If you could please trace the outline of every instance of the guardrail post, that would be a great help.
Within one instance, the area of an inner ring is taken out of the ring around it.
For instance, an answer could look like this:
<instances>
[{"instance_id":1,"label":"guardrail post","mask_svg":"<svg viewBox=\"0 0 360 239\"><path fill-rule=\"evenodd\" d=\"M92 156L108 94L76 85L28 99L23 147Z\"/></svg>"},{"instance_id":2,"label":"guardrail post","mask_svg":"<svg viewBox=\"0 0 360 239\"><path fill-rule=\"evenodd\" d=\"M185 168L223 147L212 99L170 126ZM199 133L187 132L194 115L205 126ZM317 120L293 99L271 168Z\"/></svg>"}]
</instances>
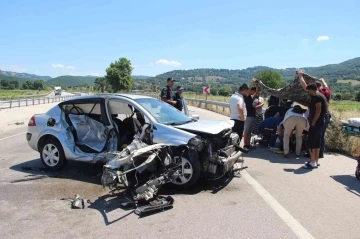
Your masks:
<instances>
[{"instance_id":1,"label":"guardrail post","mask_svg":"<svg viewBox=\"0 0 360 239\"><path fill-rule=\"evenodd\" d=\"M28 99L26 97L26 108L28 105Z\"/></svg>"},{"instance_id":2,"label":"guardrail post","mask_svg":"<svg viewBox=\"0 0 360 239\"><path fill-rule=\"evenodd\" d=\"M10 109L12 106L12 100L10 100Z\"/></svg>"},{"instance_id":3,"label":"guardrail post","mask_svg":"<svg viewBox=\"0 0 360 239\"><path fill-rule=\"evenodd\" d=\"M45 105L45 98L43 98L43 102Z\"/></svg>"},{"instance_id":4,"label":"guardrail post","mask_svg":"<svg viewBox=\"0 0 360 239\"><path fill-rule=\"evenodd\" d=\"M35 105L34 101L35 101L34 97L32 100L32 105Z\"/></svg>"},{"instance_id":5,"label":"guardrail post","mask_svg":"<svg viewBox=\"0 0 360 239\"><path fill-rule=\"evenodd\" d=\"M47 98L48 100L48 104L49 102L49 98Z\"/></svg>"},{"instance_id":6,"label":"guardrail post","mask_svg":"<svg viewBox=\"0 0 360 239\"><path fill-rule=\"evenodd\" d=\"M18 102L19 106L17 107L20 107L21 101L20 103L20 99L19 97Z\"/></svg>"},{"instance_id":7,"label":"guardrail post","mask_svg":"<svg viewBox=\"0 0 360 239\"><path fill-rule=\"evenodd\" d=\"M38 98L38 103L40 106L40 98Z\"/></svg>"}]
</instances>

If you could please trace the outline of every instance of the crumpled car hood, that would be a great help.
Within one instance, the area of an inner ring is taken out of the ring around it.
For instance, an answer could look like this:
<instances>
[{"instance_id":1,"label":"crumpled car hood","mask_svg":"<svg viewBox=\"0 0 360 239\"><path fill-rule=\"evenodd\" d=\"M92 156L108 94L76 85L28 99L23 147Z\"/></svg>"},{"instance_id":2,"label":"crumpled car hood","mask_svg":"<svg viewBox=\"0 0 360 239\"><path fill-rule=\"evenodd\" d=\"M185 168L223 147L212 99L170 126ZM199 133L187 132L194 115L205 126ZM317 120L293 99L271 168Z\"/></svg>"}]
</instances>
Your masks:
<instances>
[{"instance_id":1,"label":"crumpled car hood","mask_svg":"<svg viewBox=\"0 0 360 239\"><path fill-rule=\"evenodd\" d=\"M176 128L188 131L203 133L212 134L217 134L226 129L232 128L234 124L235 123L231 120L199 120L199 121L186 124L182 125L175 126Z\"/></svg>"}]
</instances>

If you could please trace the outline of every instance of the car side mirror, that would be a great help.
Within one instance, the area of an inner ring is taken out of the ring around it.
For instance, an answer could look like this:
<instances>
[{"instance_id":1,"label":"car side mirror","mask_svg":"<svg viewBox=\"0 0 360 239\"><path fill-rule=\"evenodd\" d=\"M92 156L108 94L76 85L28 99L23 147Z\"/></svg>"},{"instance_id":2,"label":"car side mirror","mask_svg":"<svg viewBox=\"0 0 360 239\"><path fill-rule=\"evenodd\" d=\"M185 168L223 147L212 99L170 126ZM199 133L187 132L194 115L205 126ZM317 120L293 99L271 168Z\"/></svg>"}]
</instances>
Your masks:
<instances>
[{"instance_id":1,"label":"car side mirror","mask_svg":"<svg viewBox=\"0 0 360 239\"><path fill-rule=\"evenodd\" d=\"M198 116L200 115L192 115L190 118L193 120L198 121L200 117Z\"/></svg>"},{"instance_id":2,"label":"car side mirror","mask_svg":"<svg viewBox=\"0 0 360 239\"><path fill-rule=\"evenodd\" d=\"M47 126L52 127L56 124L56 120L53 118L49 118L47 122Z\"/></svg>"}]
</instances>

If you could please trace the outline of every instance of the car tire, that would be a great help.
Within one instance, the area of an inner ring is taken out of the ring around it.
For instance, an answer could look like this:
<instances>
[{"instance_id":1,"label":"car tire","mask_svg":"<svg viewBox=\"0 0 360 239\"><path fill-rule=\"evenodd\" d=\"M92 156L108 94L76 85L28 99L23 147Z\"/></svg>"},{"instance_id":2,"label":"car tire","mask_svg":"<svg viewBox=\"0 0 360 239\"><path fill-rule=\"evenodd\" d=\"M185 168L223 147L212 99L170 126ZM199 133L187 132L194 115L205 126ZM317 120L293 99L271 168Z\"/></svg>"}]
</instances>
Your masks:
<instances>
[{"instance_id":1,"label":"car tire","mask_svg":"<svg viewBox=\"0 0 360 239\"><path fill-rule=\"evenodd\" d=\"M170 182L178 187L185 189L189 189L193 187L198 181L200 177L201 173L201 168L200 161L196 158L190 158L186 151L183 155L175 155L174 157L175 161L179 160L181 157L182 167L182 171L184 171L184 175L179 177L175 179L175 181L171 180L173 181Z\"/></svg>"},{"instance_id":2,"label":"car tire","mask_svg":"<svg viewBox=\"0 0 360 239\"><path fill-rule=\"evenodd\" d=\"M65 164L66 161L65 156L63 149L61 145L56 139L50 138L48 141L47 139L40 148L40 157L43 164L47 169L54 171L61 169Z\"/></svg>"}]
</instances>

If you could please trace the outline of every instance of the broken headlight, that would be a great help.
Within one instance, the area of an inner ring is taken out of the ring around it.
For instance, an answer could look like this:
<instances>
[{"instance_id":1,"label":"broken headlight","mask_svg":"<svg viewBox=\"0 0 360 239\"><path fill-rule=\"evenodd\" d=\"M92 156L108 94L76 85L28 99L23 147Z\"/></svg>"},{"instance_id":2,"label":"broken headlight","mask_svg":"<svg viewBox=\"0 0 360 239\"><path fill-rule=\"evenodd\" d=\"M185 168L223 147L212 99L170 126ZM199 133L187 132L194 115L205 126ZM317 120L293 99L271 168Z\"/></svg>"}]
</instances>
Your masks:
<instances>
[{"instance_id":1,"label":"broken headlight","mask_svg":"<svg viewBox=\"0 0 360 239\"><path fill-rule=\"evenodd\" d=\"M196 137L192 138L191 138L188 143L189 147L192 149L196 149L197 151L201 151L203 148L203 142L200 138Z\"/></svg>"}]
</instances>

